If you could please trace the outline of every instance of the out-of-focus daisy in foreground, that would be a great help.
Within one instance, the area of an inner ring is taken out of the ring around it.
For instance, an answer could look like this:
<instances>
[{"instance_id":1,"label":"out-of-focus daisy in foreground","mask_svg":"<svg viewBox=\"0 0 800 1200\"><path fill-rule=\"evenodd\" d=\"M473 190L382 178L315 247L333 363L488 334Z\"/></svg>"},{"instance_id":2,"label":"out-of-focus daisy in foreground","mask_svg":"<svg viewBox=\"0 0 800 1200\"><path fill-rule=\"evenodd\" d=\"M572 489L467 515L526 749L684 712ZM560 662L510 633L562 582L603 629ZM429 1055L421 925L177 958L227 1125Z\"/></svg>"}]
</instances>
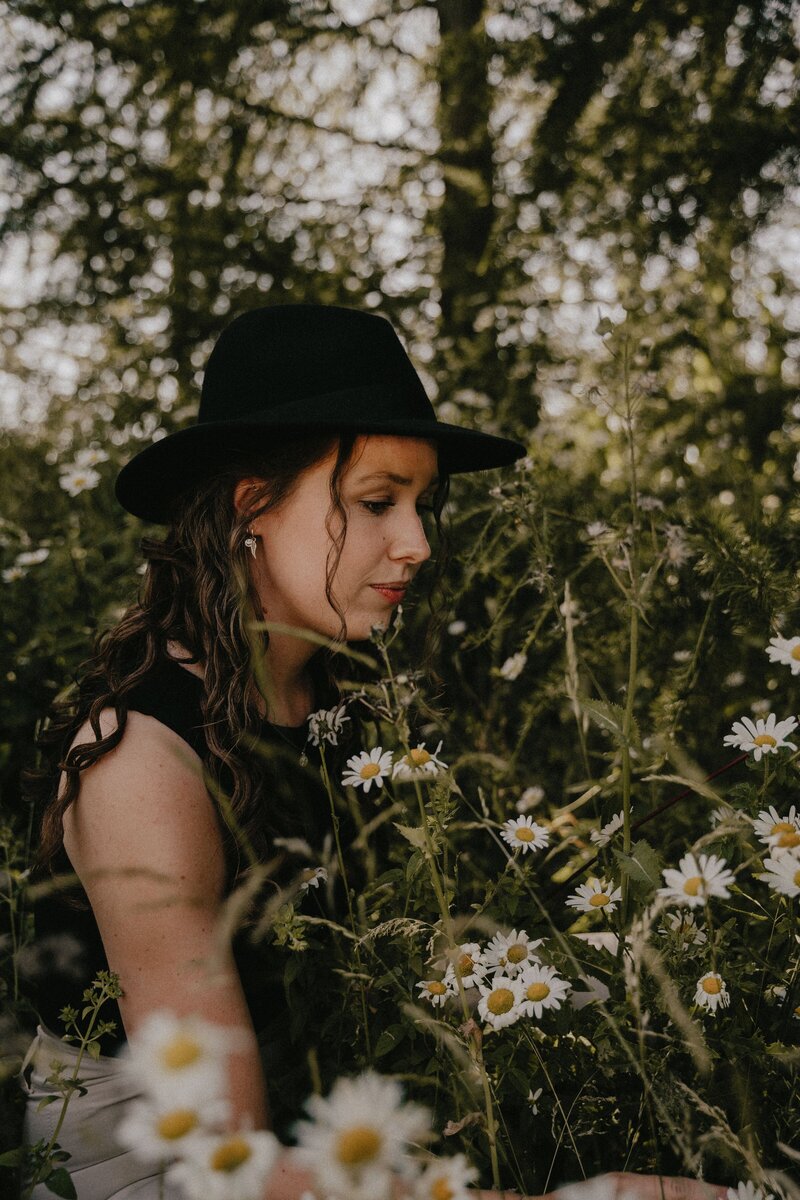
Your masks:
<instances>
[{"instance_id":1,"label":"out-of-focus daisy in foreground","mask_svg":"<svg viewBox=\"0 0 800 1200\"><path fill-rule=\"evenodd\" d=\"M338 1079L327 1098L312 1096L305 1105L311 1119L295 1125L298 1146L294 1153L298 1161L314 1172L321 1195L349 1200L389 1200L394 1188L393 1175L410 1173L409 1146L427 1141L430 1135L429 1113L418 1105L403 1102L400 1086L396 1081L368 1072L358 1077Z\"/></svg>"},{"instance_id":2,"label":"out-of-focus daisy in foreground","mask_svg":"<svg viewBox=\"0 0 800 1200\"><path fill-rule=\"evenodd\" d=\"M271 1132L246 1130L233 1133L200 1135L183 1149L181 1160L168 1170L166 1180L179 1186L188 1200L259 1200L265 1193L266 1184L280 1151L280 1144Z\"/></svg>"},{"instance_id":3,"label":"out-of-focus daisy in foreground","mask_svg":"<svg viewBox=\"0 0 800 1200\"><path fill-rule=\"evenodd\" d=\"M213 1024L192 1016L178 1017L171 1013L159 1011L150 1014L129 1037L126 1070L159 1107L195 1107L198 1096L223 1096L227 1085L226 1074L226 1056L241 1044L242 1031Z\"/></svg>"},{"instance_id":4,"label":"out-of-focus daisy in foreground","mask_svg":"<svg viewBox=\"0 0 800 1200\"><path fill-rule=\"evenodd\" d=\"M736 1188L728 1188L726 1194L726 1200L775 1200L773 1194L767 1193L750 1181L738 1181Z\"/></svg>"},{"instance_id":5,"label":"out-of-focus daisy in foreground","mask_svg":"<svg viewBox=\"0 0 800 1200\"><path fill-rule=\"evenodd\" d=\"M728 887L734 883L734 877L731 871L727 869L726 861L718 856L701 854L697 858L691 851L681 858L678 869L667 868L662 872L666 886L659 889L659 894L672 901L694 907L702 907L709 897L729 898L730 894Z\"/></svg>"},{"instance_id":6,"label":"out-of-focus daisy in foreground","mask_svg":"<svg viewBox=\"0 0 800 1200\"><path fill-rule=\"evenodd\" d=\"M476 1181L478 1174L477 1170L471 1166L463 1155L459 1154L453 1157L436 1160L427 1166L416 1183L413 1194L415 1200L469 1200L475 1193L468 1190L470 1184Z\"/></svg>"},{"instance_id":7,"label":"out-of-focus daisy in foreground","mask_svg":"<svg viewBox=\"0 0 800 1200\"><path fill-rule=\"evenodd\" d=\"M796 745L786 739L788 734L792 733L797 726L797 720L793 715L778 722L773 712L765 719L759 717L754 721L746 715L732 725L732 733L725 736L723 740L724 744L749 752L753 752L754 761L758 762L763 754L776 753L781 747L788 747L796 751Z\"/></svg>"},{"instance_id":8,"label":"out-of-focus daisy in foreground","mask_svg":"<svg viewBox=\"0 0 800 1200\"><path fill-rule=\"evenodd\" d=\"M153 1162L163 1162L184 1154L187 1147L202 1133L222 1127L229 1114L229 1104L219 1097L204 1098L200 1095L196 1102L170 1106L157 1105L143 1101L134 1101L124 1118L115 1128L115 1138L138 1158Z\"/></svg>"}]
</instances>

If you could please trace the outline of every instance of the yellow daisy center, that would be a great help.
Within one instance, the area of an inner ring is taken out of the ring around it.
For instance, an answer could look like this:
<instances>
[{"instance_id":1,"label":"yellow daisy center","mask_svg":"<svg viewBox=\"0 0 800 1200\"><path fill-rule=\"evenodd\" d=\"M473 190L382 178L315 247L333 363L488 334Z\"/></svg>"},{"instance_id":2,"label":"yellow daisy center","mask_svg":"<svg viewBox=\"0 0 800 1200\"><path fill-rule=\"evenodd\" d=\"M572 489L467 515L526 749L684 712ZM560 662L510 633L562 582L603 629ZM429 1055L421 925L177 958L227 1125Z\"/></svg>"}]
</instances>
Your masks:
<instances>
[{"instance_id":1,"label":"yellow daisy center","mask_svg":"<svg viewBox=\"0 0 800 1200\"><path fill-rule=\"evenodd\" d=\"M768 734L764 733L757 736L754 740L754 745L759 746L775 746L777 743L775 738Z\"/></svg>"},{"instance_id":2,"label":"yellow daisy center","mask_svg":"<svg viewBox=\"0 0 800 1200\"><path fill-rule=\"evenodd\" d=\"M183 1137L197 1126L198 1120L196 1112L190 1109L177 1109L160 1117L156 1127L158 1135L165 1140L176 1140Z\"/></svg>"},{"instance_id":3,"label":"yellow daisy center","mask_svg":"<svg viewBox=\"0 0 800 1200\"><path fill-rule=\"evenodd\" d=\"M775 823L770 830L770 836L774 836L783 833L788 833L795 830L795 825L788 821L782 820Z\"/></svg>"},{"instance_id":4,"label":"yellow daisy center","mask_svg":"<svg viewBox=\"0 0 800 1200\"><path fill-rule=\"evenodd\" d=\"M354 1126L342 1133L339 1139L336 1150L336 1155L339 1161L346 1166L358 1166L375 1158L378 1154L382 1145L381 1135L371 1126Z\"/></svg>"},{"instance_id":5,"label":"yellow daisy center","mask_svg":"<svg viewBox=\"0 0 800 1200\"><path fill-rule=\"evenodd\" d=\"M312 868L310 867L303 870L301 874L301 880L304 882L308 882L312 880L316 877L317 872L317 868Z\"/></svg>"},{"instance_id":6,"label":"yellow daisy center","mask_svg":"<svg viewBox=\"0 0 800 1200\"><path fill-rule=\"evenodd\" d=\"M362 779L368 779L373 778L380 773L380 767L378 763L370 762L362 767L359 772Z\"/></svg>"},{"instance_id":7,"label":"yellow daisy center","mask_svg":"<svg viewBox=\"0 0 800 1200\"><path fill-rule=\"evenodd\" d=\"M777 844L781 848L792 848L800 845L800 832L796 829L791 829L793 830L782 833L779 838Z\"/></svg>"},{"instance_id":8,"label":"yellow daisy center","mask_svg":"<svg viewBox=\"0 0 800 1200\"><path fill-rule=\"evenodd\" d=\"M202 1055L202 1049L196 1040L185 1034L178 1034L162 1049L161 1058L164 1065L171 1070L179 1070L194 1064Z\"/></svg>"},{"instance_id":9,"label":"yellow daisy center","mask_svg":"<svg viewBox=\"0 0 800 1200\"><path fill-rule=\"evenodd\" d=\"M534 838L534 831L528 826L520 826L514 831L516 839L522 842L527 843L531 842Z\"/></svg>"},{"instance_id":10,"label":"yellow daisy center","mask_svg":"<svg viewBox=\"0 0 800 1200\"><path fill-rule=\"evenodd\" d=\"M442 995L446 993L446 986L440 981L431 981L426 984L428 992L433 995Z\"/></svg>"},{"instance_id":11,"label":"yellow daisy center","mask_svg":"<svg viewBox=\"0 0 800 1200\"><path fill-rule=\"evenodd\" d=\"M800 869L795 873L793 881L796 886L800 887Z\"/></svg>"},{"instance_id":12,"label":"yellow daisy center","mask_svg":"<svg viewBox=\"0 0 800 1200\"><path fill-rule=\"evenodd\" d=\"M528 986L526 993L526 998L531 1001L540 1001L544 999L549 995L551 990L547 984L543 982L534 982Z\"/></svg>"},{"instance_id":13,"label":"yellow daisy center","mask_svg":"<svg viewBox=\"0 0 800 1200\"><path fill-rule=\"evenodd\" d=\"M410 765L417 766L421 766L426 764L431 760L431 756L428 751L423 748L411 749L406 757L407 761L410 761Z\"/></svg>"},{"instance_id":14,"label":"yellow daisy center","mask_svg":"<svg viewBox=\"0 0 800 1200\"><path fill-rule=\"evenodd\" d=\"M508 948L506 956L509 963L517 964L525 960L528 954L528 949L523 943L516 943Z\"/></svg>"},{"instance_id":15,"label":"yellow daisy center","mask_svg":"<svg viewBox=\"0 0 800 1200\"><path fill-rule=\"evenodd\" d=\"M458 975L463 976L471 974L474 968L474 963L472 957L468 954L464 954L458 959L457 966Z\"/></svg>"},{"instance_id":16,"label":"yellow daisy center","mask_svg":"<svg viewBox=\"0 0 800 1200\"><path fill-rule=\"evenodd\" d=\"M703 881L703 877L698 875L686 879L683 886L683 891L686 895L693 896L697 896L700 891Z\"/></svg>"},{"instance_id":17,"label":"yellow daisy center","mask_svg":"<svg viewBox=\"0 0 800 1200\"><path fill-rule=\"evenodd\" d=\"M593 907L605 907L610 901L610 897L608 894L600 892L592 895L589 899L588 903Z\"/></svg>"},{"instance_id":18,"label":"yellow daisy center","mask_svg":"<svg viewBox=\"0 0 800 1200\"><path fill-rule=\"evenodd\" d=\"M796 660L800 661L800 643L799 643L793 647L790 653L790 657Z\"/></svg>"},{"instance_id":19,"label":"yellow daisy center","mask_svg":"<svg viewBox=\"0 0 800 1200\"><path fill-rule=\"evenodd\" d=\"M702 980L702 987L705 992L710 995L716 995L721 993L722 989L722 983L719 979L712 977Z\"/></svg>"},{"instance_id":20,"label":"yellow daisy center","mask_svg":"<svg viewBox=\"0 0 800 1200\"><path fill-rule=\"evenodd\" d=\"M493 1015L503 1015L509 1012L512 1008L514 1004L514 994L510 989L501 987L493 991L488 998L487 1003L487 1007Z\"/></svg>"},{"instance_id":21,"label":"yellow daisy center","mask_svg":"<svg viewBox=\"0 0 800 1200\"><path fill-rule=\"evenodd\" d=\"M433 1182L430 1193L432 1200L453 1200L455 1193L447 1179L443 1177L439 1177Z\"/></svg>"},{"instance_id":22,"label":"yellow daisy center","mask_svg":"<svg viewBox=\"0 0 800 1200\"><path fill-rule=\"evenodd\" d=\"M232 1173L245 1163L252 1156L252 1150L245 1138L234 1136L218 1146L211 1158L210 1163L212 1170Z\"/></svg>"}]
</instances>

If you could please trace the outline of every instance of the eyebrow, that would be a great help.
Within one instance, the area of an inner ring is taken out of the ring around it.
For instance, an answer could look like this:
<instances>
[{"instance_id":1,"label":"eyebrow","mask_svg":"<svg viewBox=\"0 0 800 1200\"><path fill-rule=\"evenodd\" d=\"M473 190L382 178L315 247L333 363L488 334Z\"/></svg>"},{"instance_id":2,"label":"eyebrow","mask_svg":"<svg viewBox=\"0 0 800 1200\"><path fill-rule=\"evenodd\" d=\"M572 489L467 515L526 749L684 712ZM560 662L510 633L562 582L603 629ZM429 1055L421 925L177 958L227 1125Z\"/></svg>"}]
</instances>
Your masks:
<instances>
[{"instance_id":1,"label":"eyebrow","mask_svg":"<svg viewBox=\"0 0 800 1200\"><path fill-rule=\"evenodd\" d=\"M381 471L365 476L357 481L361 484L379 479L387 479L390 481L402 486L409 486L413 483L412 479L398 475L388 471ZM435 487L439 482L438 477L434 477L424 490Z\"/></svg>"}]
</instances>

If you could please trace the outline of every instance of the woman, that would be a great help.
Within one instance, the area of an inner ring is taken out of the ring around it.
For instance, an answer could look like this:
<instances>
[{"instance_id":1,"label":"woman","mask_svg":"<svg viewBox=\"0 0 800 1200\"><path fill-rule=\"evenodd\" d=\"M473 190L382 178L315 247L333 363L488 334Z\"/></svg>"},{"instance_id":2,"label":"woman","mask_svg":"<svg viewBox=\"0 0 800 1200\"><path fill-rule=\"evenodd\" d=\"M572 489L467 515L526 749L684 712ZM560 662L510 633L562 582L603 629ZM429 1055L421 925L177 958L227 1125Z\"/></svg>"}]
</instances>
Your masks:
<instances>
[{"instance_id":1,"label":"woman","mask_svg":"<svg viewBox=\"0 0 800 1200\"><path fill-rule=\"evenodd\" d=\"M261 309L234 320L217 343L207 366L197 424L150 446L122 469L116 495L130 513L171 527L164 542L144 542L149 568L143 598L101 642L72 711L55 723L50 735L64 756L57 793L44 814L39 868L75 871L81 884L75 896L51 896L38 913L39 938L67 932L78 939L86 973L109 967L119 975L123 995L109 1013L118 1023L86 1095L73 1097L59 1138L80 1199L160 1195L157 1173L117 1146L113 1132L132 1095L109 1054L154 1010L166 1009L240 1031L227 1073L232 1125L268 1126L270 1069L264 1075L256 1038L279 1044L285 1019L279 990L266 988L245 944L218 945L222 904L249 863L269 860L277 883L290 878L274 848L299 835L318 853L330 826L326 798L299 764L309 714L339 699L329 653L319 650L320 639L357 642L384 626L431 554L421 515L430 508L438 525L450 473L506 465L525 451L519 444L440 423L394 330L381 317L338 307L299 305ZM51 1137L57 1104L36 1112L55 1045L58 1009L81 998L73 980L51 976L37 998L42 1023L24 1077L28 1090L26 1141ZM283 1161L272 1180L270 1196L300 1197L308 1181ZM265 749L281 758L277 770L265 765Z\"/></svg>"}]
</instances>

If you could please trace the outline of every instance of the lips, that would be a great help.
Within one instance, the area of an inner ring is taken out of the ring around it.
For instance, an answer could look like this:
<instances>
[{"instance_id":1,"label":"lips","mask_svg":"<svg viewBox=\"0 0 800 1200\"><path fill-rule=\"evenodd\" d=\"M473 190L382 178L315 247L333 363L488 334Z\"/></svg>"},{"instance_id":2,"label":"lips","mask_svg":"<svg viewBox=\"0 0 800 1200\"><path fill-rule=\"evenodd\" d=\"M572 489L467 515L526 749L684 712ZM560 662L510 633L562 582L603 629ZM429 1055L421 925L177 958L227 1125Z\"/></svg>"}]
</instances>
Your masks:
<instances>
[{"instance_id":1,"label":"lips","mask_svg":"<svg viewBox=\"0 0 800 1200\"><path fill-rule=\"evenodd\" d=\"M370 586L392 603L399 603L403 598L407 589L407 583L394 583L390 584L374 584Z\"/></svg>"}]
</instances>

